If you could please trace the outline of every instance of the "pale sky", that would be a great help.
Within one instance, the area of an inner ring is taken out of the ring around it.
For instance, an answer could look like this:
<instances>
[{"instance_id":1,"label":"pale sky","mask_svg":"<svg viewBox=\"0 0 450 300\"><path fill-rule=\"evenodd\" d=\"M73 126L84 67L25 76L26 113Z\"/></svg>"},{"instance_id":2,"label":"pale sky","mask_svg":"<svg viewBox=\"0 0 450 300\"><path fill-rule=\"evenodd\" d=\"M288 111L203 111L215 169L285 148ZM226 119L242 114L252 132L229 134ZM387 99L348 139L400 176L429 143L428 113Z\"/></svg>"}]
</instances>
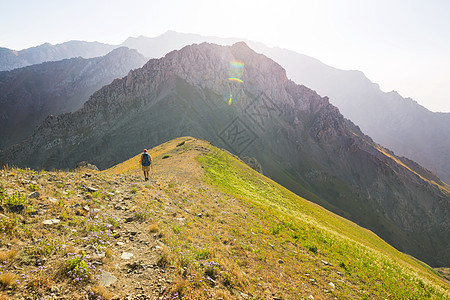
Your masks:
<instances>
[{"instance_id":1,"label":"pale sky","mask_svg":"<svg viewBox=\"0 0 450 300\"><path fill-rule=\"evenodd\" d=\"M314 57L331 66L346 70L350 69L363 71L370 80L379 84L383 91L397 90L403 97L410 97L432 111L450 112L450 0L327 0L291 1L282 0L268 1L264 0L238 1L193 0L189 1L173 0L98 0L0 0L0 47L20 50L47 42L55 44L71 40L97 41L112 44L121 44L127 37L144 35L150 37L156 37L170 30L211 36L244 38L291 50Z\"/></svg>"}]
</instances>

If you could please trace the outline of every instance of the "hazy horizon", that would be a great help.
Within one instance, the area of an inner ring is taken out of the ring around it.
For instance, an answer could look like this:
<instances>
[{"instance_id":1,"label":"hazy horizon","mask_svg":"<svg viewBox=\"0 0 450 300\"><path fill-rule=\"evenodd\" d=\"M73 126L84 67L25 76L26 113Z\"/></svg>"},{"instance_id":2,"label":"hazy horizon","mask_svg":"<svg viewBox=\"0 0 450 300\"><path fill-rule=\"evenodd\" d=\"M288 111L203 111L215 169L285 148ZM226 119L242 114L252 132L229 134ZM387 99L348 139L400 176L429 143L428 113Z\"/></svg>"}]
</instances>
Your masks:
<instances>
[{"instance_id":1,"label":"hazy horizon","mask_svg":"<svg viewBox=\"0 0 450 300\"><path fill-rule=\"evenodd\" d=\"M395 90L405 97L411 98L431 111L450 112L450 19L450 3L444 0L420 1L366 1L348 0L334 1L330 0L308 1L233 1L221 2L200 0L190 1L108 1L102 0L93 2L84 0L75 2L31 1L8 2L0 0L0 47L19 50L40 45L44 43L58 44L72 40L95 41L116 45L122 43L126 38L139 36L156 37L170 30L209 36L241 38L261 42L271 47L280 47L313 57L332 67L347 70L360 70L372 81L378 84L383 91Z\"/></svg>"}]
</instances>

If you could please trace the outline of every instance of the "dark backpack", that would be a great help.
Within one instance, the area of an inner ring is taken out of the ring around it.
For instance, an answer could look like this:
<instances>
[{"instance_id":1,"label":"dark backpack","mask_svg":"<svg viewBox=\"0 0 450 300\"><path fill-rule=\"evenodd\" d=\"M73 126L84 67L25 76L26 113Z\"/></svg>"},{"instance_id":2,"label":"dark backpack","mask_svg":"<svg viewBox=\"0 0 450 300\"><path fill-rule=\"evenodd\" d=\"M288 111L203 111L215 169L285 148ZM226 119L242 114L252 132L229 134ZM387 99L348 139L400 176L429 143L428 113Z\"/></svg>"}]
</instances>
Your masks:
<instances>
[{"instance_id":1,"label":"dark backpack","mask_svg":"<svg viewBox=\"0 0 450 300\"><path fill-rule=\"evenodd\" d=\"M142 165L145 166L149 166L151 165L150 156L148 153L143 153L142 156L143 157L142 161Z\"/></svg>"}]
</instances>

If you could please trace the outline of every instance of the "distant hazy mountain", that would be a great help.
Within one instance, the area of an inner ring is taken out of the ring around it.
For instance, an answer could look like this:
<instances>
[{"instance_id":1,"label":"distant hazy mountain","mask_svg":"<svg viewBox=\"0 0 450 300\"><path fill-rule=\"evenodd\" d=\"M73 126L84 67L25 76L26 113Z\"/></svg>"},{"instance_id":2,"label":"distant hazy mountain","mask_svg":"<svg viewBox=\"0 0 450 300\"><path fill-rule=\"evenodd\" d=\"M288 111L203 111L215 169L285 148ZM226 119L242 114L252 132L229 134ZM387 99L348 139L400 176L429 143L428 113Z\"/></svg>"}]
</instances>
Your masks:
<instances>
[{"instance_id":1,"label":"distant hazy mountain","mask_svg":"<svg viewBox=\"0 0 450 300\"><path fill-rule=\"evenodd\" d=\"M8 71L0 72L0 149L7 147L22 140L32 133L35 128L49 115L73 111L80 108L93 92L110 83L116 78L120 78L124 76L131 70L142 66L147 60L135 50L122 47L114 50L105 56L87 59L79 58L74 58L53 62L49 62Z\"/></svg>"},{"instance_id":2,"label":"distant hazy mountain","mask_svg":"<svg viewBox=\"0 0 450 300\"><path fill-rule=\"evenodd\" d=\"M75 112L48 117L29 139L0 153L0 163L35 168L74 168L79 161L87 160L103 169L121 162L145 147L151 147L178 136L188 135L209 140L214 144L227 149L237 155L255 158L261 165L264 173L298 194L358 223L374 231L391 244L435 266L450 265L449 246L449 209L450 187L440 182L438 178L412 161L397 157L374 142L340 114L339 110L313 90L289 80L284 69L263 55L255 53L242 42L229 47L207 44L193 45L167 54L164 58L151 60L143 66L94 93L81 109Z\"/></svg>"},{"instance_id":3,"label":"distant hazy mountain","mask_svg":"<svg viewBox=\"0 0 450 300\"><path fill-rule=\"evenodd\" d=\"M289 77L296 82L303 84L315 90L320 94L330 96L330 102L337 106L345 117L350 119L360 127L362 131L372 137L375 141L392 150L398 155L406 156L429 169L443 180L450 184L450 113L435 113L428 110L410 98L404 98L394 91L388 93L381 91L378 85L373 83L360 71L347 71L336 69L326 65L315 59L284 49L266 47L257 49L272 58L286 68Z\"/></svg>"},{"instance_id":4,"label":"distant hazy mountain","mask_svg":"<svg viewBox=\"0 0 450 300\"><path fill-rule=\"evenodd\" d=\"M53 45L48 43L18 51L5 48L0 48L0 71L6 71L31 65L38 64L49 61L56 61L68 58L78 57L91 58L105 55L112 50L119 46L95 42L74 41L70 41L61 44Z\"/></svg>"}]
</instances>

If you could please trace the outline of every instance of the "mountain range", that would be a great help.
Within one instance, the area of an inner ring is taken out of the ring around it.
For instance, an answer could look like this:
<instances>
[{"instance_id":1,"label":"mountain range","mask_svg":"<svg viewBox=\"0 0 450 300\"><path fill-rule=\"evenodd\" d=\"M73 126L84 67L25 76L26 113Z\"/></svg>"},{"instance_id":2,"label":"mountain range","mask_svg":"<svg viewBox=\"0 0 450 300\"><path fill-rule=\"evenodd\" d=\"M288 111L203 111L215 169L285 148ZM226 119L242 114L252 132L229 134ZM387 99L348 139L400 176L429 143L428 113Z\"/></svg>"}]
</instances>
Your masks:
<instances>
[{"instance_id":1,"label":"mountain range","mask_svg":"<svg viewBox=\"0 0 450 300\"><path fill-rule=\"evenodd\" d=\"M125 77L114 81L93 94L80 110L47 118L29 139L2 152L0 158L2 164L52 169L74 168L79 161L87 160L103 169L109 167L146 147L157 145L175 137L189 135L207 140L237 155L255 158L261 165L264 173L292 191L372 230L392 245L434 266L448 266L450 261L449 252L449 202L450 188L437 177L411 160L399 157L374 142L355 125L340 114L338 109L314 91L287 78L285 70L273 60L255 52L242 42L227 47L209 44L192 45L168 54L163 58L150 60L142 68L132 71Z\"/></svg>"},{"instance_id":2,"label":"mountain range","mask_svg":"<svg viewBox=\"0 0 450 300\"><path fill-rule=\"evenodd\" d=\"M115 49L106 55L88 59L79 57L38 64L9 71L0 72L0 150L27 138L48 115L54 115L77 110L86 102L90 95L103 86L110 83L116 78L124 77L132 69L141 67L147 60L135 50L123 47Z\"/></svg>"},{"instance_id":3,"label":"mountain range","mask_svg":"<svg viewBox=\"0 0 450 300\"><path fill-rule=\"evenodd\" d=\"M286 69L289 78L316 91L321 95L328 96L331 103L338 107L341 113L360 127L363 132L385 147L389 148L397 154L413 160L430 170L445 182L450 183L450 123L450 113L435 113L428 110L409 98L404 98L394 91L390 92L383 92L377 84L373 83L360 71L336 69L325 64L314 58L285 49L268 47L261 43L244 40L251 48L273 59ZM207 37L194 34L187 34L170 31L156 38L143 37L129 38L120 45L115 46L106 44L75 41L54 45L47 44L19 51L0 49L0 70L8 70L15 67L76 56L90 57L104 55L113 48L123 46L136 49L145 56L149 58L159 58L171 51L194 43L209 42L224 45L230 45L242 39L230 38Z\"/></svg>"}]
</instances>

